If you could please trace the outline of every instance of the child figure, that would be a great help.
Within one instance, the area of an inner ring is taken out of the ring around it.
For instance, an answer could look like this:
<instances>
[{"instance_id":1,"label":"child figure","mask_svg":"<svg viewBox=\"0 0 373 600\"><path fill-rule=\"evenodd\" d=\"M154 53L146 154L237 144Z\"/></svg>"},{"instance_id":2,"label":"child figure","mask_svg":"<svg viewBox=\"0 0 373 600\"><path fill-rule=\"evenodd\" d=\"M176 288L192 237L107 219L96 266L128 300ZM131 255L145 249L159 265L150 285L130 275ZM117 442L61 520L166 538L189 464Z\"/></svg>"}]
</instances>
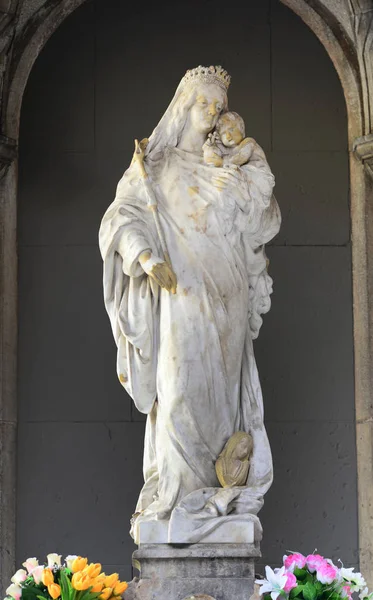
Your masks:
<instances>
[{"instance_id":1,"label":"child figure","mask_svg":"<svg viewBox=\"0 0 373 600\"><path fill-rule=\"evenodd\" d=\"M245 125L243 120L236 112L225 112L219 119L216 125L215 132L209 135L207 140L203 146L204 159L207 164L219 167L232 165L241 166L249 162L253 150L254 140L250 138L245 138Z\"/></svg>"},{"instance_id":2,"label":"child figure","mask_svg":"<svg viewBox=\"0 0 373 600\"><path fill-rule=\"evenodd\" d=\"M244 231L250 219L250 212L256 204L266 207L270 205L274 184L274 177L268 165L264 151L253 138L245 137L245 126L243 118L235 112L229 111L221 115L218 119L214 133L210 133L202 148L204 161L209 166L231 169L238 169L242 166L241 178L250 178L251 190L251 202L242 202L238 193L232 187L230 195L226 196L224 208L224 226L229 232L234 224L238 230ZM230 203L231 213L226 212Z\"/></svg>"},{"instance_id":3,"label":"child figure","mask_svg":"<svg viewBox=\"0 0 373 600\"><path fill-rule=\"evenodd\" d=\"M260 158L261 150L253 138L245 138L245 125L242 117L235 112L226 112L220 116L214 133L209 134L208 138L203 146L203 153L206 164L212 165L218 167L228 167L234 165L237 167L247 164L253 160L255 163Z\"/></svg>"}]
</instances>

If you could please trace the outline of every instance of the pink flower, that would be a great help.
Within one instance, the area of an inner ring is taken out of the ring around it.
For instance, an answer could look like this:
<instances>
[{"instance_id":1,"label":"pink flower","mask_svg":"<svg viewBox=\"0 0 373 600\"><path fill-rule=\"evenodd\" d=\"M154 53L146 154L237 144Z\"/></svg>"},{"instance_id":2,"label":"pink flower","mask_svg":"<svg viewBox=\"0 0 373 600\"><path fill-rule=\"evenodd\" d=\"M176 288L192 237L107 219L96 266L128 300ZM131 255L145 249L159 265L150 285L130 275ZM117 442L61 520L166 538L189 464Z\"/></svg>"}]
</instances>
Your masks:
<instances>
[{"instance_id":1,"label":"pink flower","mask_svg":"<svg viewBox=\"0 0 373 600\"><path fill-rule=\"evenodd\" d=\"M323 565L326 561L321 555L313 554L306 556L306 558L307 566L309 571L312 573L316 571L319 567Z\"/></svg>"},{"instance_id":2,"label":"pink flower","mask_svg":"<svg viewBox=\"0 0 373 600\"><path fill-rule=\"evenodd\" d=\"M13 583L6 589L6 594L15 600L20 600L22 595L22 590L21 586Z\"/></svg>"},{"instance_id":3,"label":"pink flower","mask_svg":"<svg viewBox=\"0 0 373 600\"><path fill-rule=\"evenodd\" d=\"M301 569L305 567L306 563L306 557L304 556L300 553L296 553L289 555L285 555L283 558L283 563L287 570L293 572L295 568Z\"/></svg>"},{"instance_id":4,"label":"pink flower","mask_svg":"<svg viewBox=\"0 0 373 600\"><path fill-rule=\"evenodd\" d=\"M17 585L19 585L24 581L25 581L27 577L27 573L26 570L22 569L19 569L14 575L11 579L11 582Z\"/></svg>"},{"instance_id":5,"label":"pink flower","mask_svg":"<svg viewBox=\"0 0 373 600\"><path fill-rule=\"evenodd\" d=\"M348 598L348 600L352 600L351 586L347 585L346 585L344 586L343 587L341 593L342 598Z\"/></svg>"},{"instance_id":6,"label":"pink flower","mask_svg":"<svg viewBox=\"0 0 373 600\"><path fill-rule=\"evenodd\" d=\"M288 593L294 588L297 586L297 580L295 576L292 572L288 571L284 574L287 576L287 580L284 587L284 591L287 593Z\"/></svg>"},{"instance_id":7,"label":"pink flower","mask_svg":"<svg viewBox=\"0 0 373 600\"><path fill-rule=\"evenodd\" d=\"M34 568L35 568L39 565L38 560L35 558L28 558L23 564L23 565L27 570L29 574Z\"/></svg>"},{"instance_id":8,"label":"pink flower","mask_svg":"<svg viewBox=\"0 0 373 600\"><path fill-rule=\"evenodd\" d=\"M28 574L31 576L32 576L36 584L37 585L41 583L42 578L42 574L44 570L44 566L42 565L36 567Z\"/></svg>"},{"instance_id":9,"label":"pink flower","mask_svg":"<svg viewBox=\"0 0 373 600\"><path fill-rule=\"evenodd\" d=\"M326 561L321 564L317 567L316 576L317 580L324 584L330 584L337 578L338 572L338 568Z\"/></svg>"}]
</instances>

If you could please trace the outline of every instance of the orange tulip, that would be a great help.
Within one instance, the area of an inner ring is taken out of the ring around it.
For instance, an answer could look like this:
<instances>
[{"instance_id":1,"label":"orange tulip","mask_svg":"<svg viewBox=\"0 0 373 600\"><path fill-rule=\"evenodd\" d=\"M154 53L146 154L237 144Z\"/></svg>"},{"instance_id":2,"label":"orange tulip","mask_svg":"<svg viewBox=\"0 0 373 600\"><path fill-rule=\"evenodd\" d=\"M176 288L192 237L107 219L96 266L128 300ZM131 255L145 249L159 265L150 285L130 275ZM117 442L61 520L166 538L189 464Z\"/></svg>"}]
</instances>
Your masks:
<instances>
[{"instance_id":1,"label":"orange tulip","mask_svg":"<svg viewBox=\"0 0 373 600\"><path fill-rule=\"evenodd\" d=\"M75 573L82 570L86 567L88 562L87 558L83 558L79 556L72 562L71 569L73 573Z\"/></svg>"},{"instance_id":2,"label":"orange tulip","mask_svg":"<svg viewBox=\"0 0 373 600\"><path fill-rule=\"evenodd\" d=\"M114 589L114 595L119 596L125 592L128 587L128 586L127 582L121 582L119 581L116 585Z\"/></svg>"},{"instance_id":3,"label":"orange tulip","mask_svg":"<svg viewBox=\"0 0 373 600\"><path fill-rule=\"evenodd\" d=\"M113 590L111 587L105 587L101 595L98 597L102 600L107 600L111 597Z\"/></svg>"},{"instance_id":4,"label":"orange tulip","mask_svg":"<svg viewBox=\"0 0 373 600\"><path fill-rule=\"evenodd\" d=\"M44 585L48 587L49 586L54 583L54 576L50 568L45 568L42 573L42 581Z\"/></svg>"},{"instance_id":5,"label":"orange tulip","mask_svg":"<svg viewBox=\"0 0 373 600\"><path fill-rule=\"evenodd\" d=\"M61 589L60 585L53 583L49 585L48 586L48 591L53 600L57 600L57 598L59 598L61 594Z\"/></svg>"},{"instance_id":6,"label":"orange tulip","mask_svg":"<svg viewBox=\"0 0 373 600\"><path fill-rule=\"evenodd\" d=\"M109 588L114 588L116 584L117 584L119 580L119 576L117 573L113 573L113 574L106 576L105 581L105 587Z\"/></svg>"},{"instance_id":7,"label":"orange tulip","mask_svg":"<svg viewBox=\"0 0 373 600\"><path fill-rule=\"evenodd\" d=\"M91 563L83 569L83 571L84 573L89 575L89 577L94 578L95 578L100 574L101 570L101 564L99 563L93 564L95 563Z\"/></svg>"},{"instance_id":8,"label":"orange tulip","mask_svg":"<svg viewBox=\"0 0 373 600\"><path fill-rule=\"evenodd\" d=\"M96 593L101 592L104 586L105 574L101 574L93 580L92 581L92 587L91 592Z\"/></svg>"},{"instance_id":9,"label":"orange tulip","mask_svg":"<svg viewBox=\"0 0 373 600\"><path fill-rule=\"evenodd\" d=\"M83 572L76 572L72 577L71 583L73 588L79 591L85 590L89 588L92 584L92 579L86 574L81 573Z\"/></svg>"}]
</instances>

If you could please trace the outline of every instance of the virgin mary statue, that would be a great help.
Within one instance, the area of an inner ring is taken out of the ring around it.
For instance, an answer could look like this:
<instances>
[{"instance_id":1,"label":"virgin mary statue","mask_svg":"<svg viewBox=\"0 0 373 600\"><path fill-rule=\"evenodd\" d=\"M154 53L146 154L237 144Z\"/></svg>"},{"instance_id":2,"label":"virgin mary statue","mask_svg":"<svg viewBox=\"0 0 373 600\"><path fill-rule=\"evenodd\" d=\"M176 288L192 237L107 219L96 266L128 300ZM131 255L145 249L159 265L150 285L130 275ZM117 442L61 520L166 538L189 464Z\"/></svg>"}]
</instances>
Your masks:
<instances>
[{"instance_id":1,"label":"virgin mary statue","mask_svg":"<svg viewBox=\"0 0 373 600\"><path fill-rule=\"evenodd\" d=\"M169 106L149 139L142 168L138 161L133 161L118 184L116 196L103 218L99 238L104 265L104 297L117 348L117 371L119 380L141 412L147 414L144 457L144 483L136 509L141 518L167 521L180 502L197 489L219 487L214 464L228 439L239 430L249 433L254 441L247 486L257 497L262 497L272 483L272 458L263 420L263 401L253 347L262 322L261 315L269 310L272 281L267 272L264 246L280 229L280 213L273 194L274 178L263 152L261 161L239 167L214 167L204 163L202 147L221 114L228 110L227 91L231 77L220 67L196 67L183 77ZM147 186L151 186L158 205L158 229L153 210L149 210ZM162 234L171 260L165 261L161 241Z\"/></svg>"}]
</instances>

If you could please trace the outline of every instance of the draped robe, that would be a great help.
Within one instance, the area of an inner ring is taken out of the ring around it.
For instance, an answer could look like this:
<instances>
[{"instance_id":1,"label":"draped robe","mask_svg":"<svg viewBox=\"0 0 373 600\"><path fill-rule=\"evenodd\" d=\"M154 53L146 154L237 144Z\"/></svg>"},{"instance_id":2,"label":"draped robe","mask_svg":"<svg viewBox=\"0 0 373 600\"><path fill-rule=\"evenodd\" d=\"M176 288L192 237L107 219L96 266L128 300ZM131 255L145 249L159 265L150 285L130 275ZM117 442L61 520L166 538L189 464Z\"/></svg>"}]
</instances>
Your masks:
<instances>
[{"instance_id":1,"label":"draped robe","mask_svg":"<svg viewBox=\"0 0 373 600\"><path fill-rule=\"evenodd\" d=\"M158 213L178 283L175 295L159 287L143 270L138 260L140 254L149 248L156 257L162 255L153 215L148 207L144 184L136 165L131 166L118 184L116 199L106 212L100 230L100 247L104 262L104 286L105 302L118 349L117 362L118 377L140 411L147 414L144 459L144 484L136 510L152 517L167 519L174 507L188 494L201 488L218 486L214 464L229 436L239 430L245 430L253 436L254 449L247 485L261 497L272 483L272 459L263 420L263 404L260 384L253 351L253 340L259 333L261 314L269 310L272 281L267 273L264 246L278 231L280 223L279 211L272 192L274 178L265 160L261 168L245 166L235 171L236 181L220 191L212 179L224 170L205 165L201 156L170 147L156 160L146 159L145 165L158 202Z\"/></svg>"}]
</instances>

